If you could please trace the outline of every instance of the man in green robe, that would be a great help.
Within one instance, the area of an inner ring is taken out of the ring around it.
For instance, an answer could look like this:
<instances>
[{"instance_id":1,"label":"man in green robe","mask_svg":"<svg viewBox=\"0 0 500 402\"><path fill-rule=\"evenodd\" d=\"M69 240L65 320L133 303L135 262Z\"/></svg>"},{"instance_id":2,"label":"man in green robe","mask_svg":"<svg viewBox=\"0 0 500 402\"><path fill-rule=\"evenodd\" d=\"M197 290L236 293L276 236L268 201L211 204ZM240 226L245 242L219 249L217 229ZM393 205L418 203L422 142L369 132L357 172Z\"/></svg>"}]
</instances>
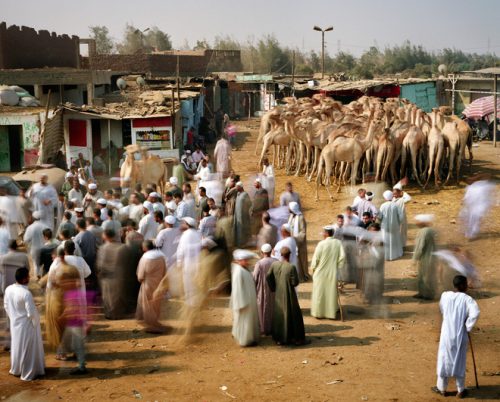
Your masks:
<instances>
[{"instance_id":1,"label":"man in green robe","mask_svg":"<svg viewBox=\"0 0 500 402\"><path fill-rule=\"evenodd\" d=\"M334 238L334 228L330 226L323 227L323 236L324 240L320 241L316 247L313 257L311 265L313 273L313 285L311 307L311 316L318 318L322 318L335 319L338 309L338 300L337 273L339 268L343 265L345 258L345 254L340 240Z\"/></svg>"},{"instance_id":2,"label":"man in green robe","mask_svg":"<svg viewBox=\"0 0 500 402\"><path fill-rule=\"evenodd\" d=\"M422 229L418 233L416 239L413 260L417 265L418 269L417 281L418 291L416 297L431 300L436 297L437 281L437 276L435 256L433 254L436 250L436 231L430 227L433 219L433 215L417 215L415 218L417 222L417 226Z\"/></svg>"},{"instance_id":3,"label":"man in green robe","mask_svg":"<svg viewBox=\"0 0 500 402\"><path fill-rule=\"evenodd\" d=\"M283 246L280 251L282 261L274 262L269 269L267 276L267 282L271 291L275 293L275 301L273 314L272 331L273 340L279 345L291 344L296 345L302 345L306 343L303 319L295 288L299 283L296 267L289 263L291 253L289 248Z\"/></svg>"}]
</instances>

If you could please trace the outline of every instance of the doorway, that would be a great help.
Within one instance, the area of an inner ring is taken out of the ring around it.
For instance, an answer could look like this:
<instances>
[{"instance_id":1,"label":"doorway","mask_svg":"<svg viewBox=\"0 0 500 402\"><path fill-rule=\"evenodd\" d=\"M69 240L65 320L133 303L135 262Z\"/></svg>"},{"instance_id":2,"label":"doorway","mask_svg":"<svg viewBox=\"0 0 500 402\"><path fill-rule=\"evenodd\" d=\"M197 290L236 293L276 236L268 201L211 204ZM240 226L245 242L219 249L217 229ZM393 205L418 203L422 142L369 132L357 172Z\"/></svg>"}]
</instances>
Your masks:
<instances>
[{"instance_id":1,"label":"doorway","mask_svg":"<svg viewBox=\"0 0 500 402\"><path fill-rule=\"evenodd\" d=\"M21 171L23 164L22 125L10 125L0 127L0 171L7 172L16 172Z\"/></svg>"}]
</instances>

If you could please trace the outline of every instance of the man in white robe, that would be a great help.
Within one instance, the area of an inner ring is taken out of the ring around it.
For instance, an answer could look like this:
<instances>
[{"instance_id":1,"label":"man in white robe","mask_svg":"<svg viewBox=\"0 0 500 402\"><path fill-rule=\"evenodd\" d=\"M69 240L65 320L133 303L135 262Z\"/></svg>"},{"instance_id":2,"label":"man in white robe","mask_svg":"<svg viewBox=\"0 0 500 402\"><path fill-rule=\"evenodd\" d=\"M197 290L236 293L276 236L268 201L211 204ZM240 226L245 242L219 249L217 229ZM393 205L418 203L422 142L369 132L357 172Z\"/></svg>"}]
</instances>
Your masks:
<instances>
[{"instance_id":1,"label":"man in white robe","mask_svg":"<svg viewBox=\"0 0 500 402\"><path fill-rule=\"evenodd\" d=\"M443 318L438 352L437 371L437 386L432 388L432 391L445 395L448 383L449 377L455 377L457 388L457 398L463 398L466 394L465 386L466 356L467 346L469 333L475 325L480 313L479 307L474 299L466 294L467 288L467 278L458 274L453 280L455 291L449 291L443 292L440 302L440 308Z\"/></svg>"},{"instance_id":2,"label":"man in white robe","mask_svg":"<svg viewBox=\"0 0 500 402\"><path fill-rule=\"evenodd\" d=\"M143 206L140 201L136 193L132 193L130 197L129 212L129 218L133 220L138 224L144 215Z\"/></svg>"},{"instance_id":3,"label":"man in white robe","mask_svg":"<svg viewBox=\"0 0 500 402\"><path fill-rule=\"evenodd\" d=\"M57 193L54 187L48 183L48 177L45 173L40 176L40 182L33 184L29 192L29 197L33 200L34 210L40 212L40 221L52 230L54 230L54 209L57 205L58 197Z\"/></svg>"},{"instance_id":4,"label":"man in white robe","mask_svg":"<svg viewBox=\"0 0 500 402\"><path fill-rule=\"evenodd\" d=\"M389 189L382 194L386 202L381 205L378 217L381 223L382 234L384 243L385 257L386 260L394 260L403 256L403 245L401 237L401 224L403 220L403 211L396 203L392 202L393 194Z\"/></svg>"},{"instance_id":5,"label":"man in white robe","mask_svg":"<svg viewBox=\"0 0 500 402\"><path fill-rule=\"evenodd\" d=\"M40 220L41 216L41 211L35 211L32 215L33 222L27 227L24 236L23 241L29 248L30 255L33 263L35 267L35 271L36 275L41 276L42 273L38 263L39 259L40 251L44 244L45 240L43 234L44 229L48 228L47 224Z\"/></svg>"},{"instance_id":6,"label":"man in white robe","mask_svg":"<svg viewBox=\"0 0 500 402\"><path fill-rule=\"evenodd\" d=\"M272 255L275 259L281 260L281 256L280 252L281 248L286 247L290 250L291 254L290 255L290 259L289 263L293 265L297 268L298 274L297 262L298 256L297 249L297 245L295 240L291 234L292 230L289 224L285 224L281 226L281 234L282 240L278 241L275 246L273 250Z\"/></svg>"},{"instance_id":7,"label":"man in white robe","mask_svg":"<svg viewBox=\"0 0 500 402\"><path fill-rule=\"evenodd\" d=\"M275 190L275 174L273 165L270 164L268 158L263 158L263 170L261 176L262 183L262 187L267 190L269 198L269 204L272 209L274 204Z\"/></svg>"},{"instance_id":8,"label":"man in white robe","mask_svg":"<svg viewBox=\"0 0 500 402\"><path fill-rule=\"evenodd\" d=\"M0 187L0 217L3 221L3 226L8 230L9 234L9 238L15 239L18 237L20 226L23 222L22 218L20 214L18 206L16 205L17 199L16 201L12 199L7 195L7 191L5 187Z\"/></svg>"},{"instance_id":9,"label":"man in white robe","mask_svg":"<svg viewBox=\"0 0 500 402\"><path fill-rule=\"evenodd\" d=\"M177 266L182 272L185 302L188 307L196 307L198 302L198 294L195 280L199 269L199 259L201 251L201 234L196 230L197 224L194 218L186 217L182 219L180 230L183 232L180 238L177 250Z\"/></svg>"},{"instance_id":10,"label":"man in white robe","mask_svg":"<svg viewBox=\"0 0 500 402\"><path fill-rule=\"evenodd\" d=\"M10 321L11 343L11 368L9 373L15 376L19 376L22 381L30 381L45 374L44 352L40 324L40 317L38 312L32 295L28 288L29 278L29 270L25 268L19 268L16 272L16 283L7 287L4 297L4 306Z\"/></svg>"},{"instance_id":11,"label":"man in white robe","mask_svg":"<svg viewBox=\"0 0 500 402\"><path fill-rule=\"evenodd\" d=\"M149 201L145 201L143 204L144 217L140 219L138 231L143 236L145 240L153 240L156 238L158 231L158 224L155 220L154 215L153 204Z\"/></svg>"},{"instance_id":12,"label":"man in white robe","mask_svg":"<svg viewBox=\"0 0 500 402\"><path fill-rule=\"evenodd\" d=\"M214 152L214 156L216 160L216 167L217 173L221 173L223 177L228 177L230 169L231 153L231 146L228 140L223 136L217 143Z\"/></svg>"},{"instance_id":13,"label":"man in white robe","mask_svg":"<svg viewBox=\"0 0 500 402\"><path fill-rule=\"evenodd\" d=\"M232 286L231 295L230 306L233 316L232 334L236 341L241 346L250 346L257 343L260 336L256 290L252 274L248 270L249 264L249 260L258 256L246 250L238 249L233 252L233 262L231 266L231 282Z\"/></svg>"},{"instance_id":14,"label":"man in white robe","mask_svg":"<svg viewBox=\"0 0 500 402\"><path fill-rule=\"evenodd\" d=\"M496 187L494 183L488 180L489 178L488 174L469 179L473 182L466 188L463 200L463 205L460 216L464 224L465 232L465 237L468 239L474 239L480 233L481 222L484 217L488 216L490 209L495 201L495 191Z\"/></svg>"},{"instance_id":15,"label":"man in white robe","mask_svg":"<svg viewBox=\"0 0 500 402\"><path fill-rule=\"evenodd\" d=\"M181 235L179 228L174 227L176 223L176 219L173 215L169 215L165 217L165 229L161 230L156 238L155 243L156 247L165 255L167 270L176 262L176 254L180 239Z\"/></svg>"}]
</instances>

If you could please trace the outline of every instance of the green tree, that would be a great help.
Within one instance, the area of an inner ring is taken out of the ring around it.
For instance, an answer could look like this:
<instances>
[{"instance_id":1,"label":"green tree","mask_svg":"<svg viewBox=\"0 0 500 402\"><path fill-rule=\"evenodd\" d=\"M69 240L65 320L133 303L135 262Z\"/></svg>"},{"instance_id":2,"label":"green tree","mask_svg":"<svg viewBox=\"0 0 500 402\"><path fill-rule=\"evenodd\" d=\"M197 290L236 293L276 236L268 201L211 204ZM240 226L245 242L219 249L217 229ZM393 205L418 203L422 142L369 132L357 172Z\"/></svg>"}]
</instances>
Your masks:
<instances>
[{"instance_id":1,"label":"green tree","mask_svg":"<svg viewBox=\"0 0 500 402\"><path fill-rule=\"evenodd\" d=\"M125 28L122 42L117 45L117 49L120 54L134 54L138 52L145 52L144 46L145 44L145 38L143 32L127 22Z\"/></svg>"},{"instance_id":2,"label":"green tree","mask_svg":"<svg viewBox=\"0 0 500 402\"><path fill-rule=\"evenodd\" d=\"M170 36L166 33L160 30L158 27L155 26L148 30L144 38L147 45L152 49L158 51L172 50L172 44Z\"/></svg>"},{"instance_id":3,"label":"green tree","mask_svg":"<svg viewBox=\"0 0 500 402\"><path fill-rule=\"evenodd\" d=\"M338 73L342 72L349 73L353 70L356 65L356 60L354 56L349 53L341 51L332 59L332 66L331 71Z\"/></svg>"},{"instance_id":4,"label":"green tree","mask_svg":"<svg viewBox=\"0 0 500 402\"><path fill-rule=\"evenodd\" d=\"M206 39L202 39L204 40L197 40L195 45L193 48L193 50L201 50L210 49L210 45Z\"/></svg>"},{"instance_id":5,"label":"green tree","mask_svg":"<svg viewBox=\"0 0 500 402\"><path fill-rule=\"evenodd\" d=\"M98 54L111 54L115 46L115 45L111 37L110 37L108 28L105 26L89 26L90 34L91 38L95 40L96 44L96 50Z\"/></svg>"}]
</instances>

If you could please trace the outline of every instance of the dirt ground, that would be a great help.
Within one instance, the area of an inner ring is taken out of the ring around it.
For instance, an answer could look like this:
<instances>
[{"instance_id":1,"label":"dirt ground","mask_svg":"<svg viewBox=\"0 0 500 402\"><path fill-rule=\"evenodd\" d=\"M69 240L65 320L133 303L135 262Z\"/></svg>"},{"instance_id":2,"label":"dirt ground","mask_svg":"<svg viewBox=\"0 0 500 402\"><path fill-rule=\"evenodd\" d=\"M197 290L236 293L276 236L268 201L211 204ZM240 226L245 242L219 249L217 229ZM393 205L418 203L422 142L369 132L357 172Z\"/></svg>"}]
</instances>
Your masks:
<instances>
[{"instance_id":1,"label":"dirt ground","mask_svg":"<svg viewBox=\"0 0 500 402\"><path fill-rule=\"evenodd\" d=\"M411 262L411 254L408 250L401 260L385 263L385 302L378 306L363 305L357 291L350 286L341 299L347 314L345 322L313 319L309 314L312 283L301 284L297 289L310 345L296 348L276 346L270 338L262 338L259 346L248 348L237 347L231 336L231 316L228 297L222 297L212 300L194 337L188 342L179 334L184 324L179 315L179 301L164 302L162 319L172 330L163 336L144 334L134 320L113 321L97 320L88 341L88 375L78 378L68 375L75 362L57 362L52 352L46 354L47 376L43 379L26 384L8 374L9 354L0 352L0 399L12 401L53 401L57 400L88 401L115 400L175 401L248 401L253 400L286 401L436 401L444 399L429 392L435 382L435 370L440 324L438 302L425 302L412 297L416 292L416 280ZM488 375L500 371L500 273L498 269L500 224L498 204L485 219L480 239L468 243L464 238L458 214L464 189L463 183L459 188L451 186L439 191L423 191L411 186L407 189L414 199L406 206L409 222L409 251L413 245L416 233L413 216L422 212L435 214L440 247L458 243L471 251L483 281L483 288L472 293L481 308L481 316L472 336L478 369L480 389L474 389L472 361L468 353L466 385L471 389L470 400L494 400L500 398L500 377ZM286 181L291 180L302 198L307 220L310 258L320 235L321 227L328 223L352 201L354 195L344 188L332 203L322 188L320 192L320 201L316 203L314 195L315 184L306 182L303 177L286 177L283 171L277 171L277 194L281 192ZM234 154L234 169L248 180L256 171L257 158L254 153L258 120L240 123L239 148ZM481 143L475 150L474 170L498 173L500 150L489 143ZM455 390L453 381L449 390Z\"/></svg>"}]
</instances>

